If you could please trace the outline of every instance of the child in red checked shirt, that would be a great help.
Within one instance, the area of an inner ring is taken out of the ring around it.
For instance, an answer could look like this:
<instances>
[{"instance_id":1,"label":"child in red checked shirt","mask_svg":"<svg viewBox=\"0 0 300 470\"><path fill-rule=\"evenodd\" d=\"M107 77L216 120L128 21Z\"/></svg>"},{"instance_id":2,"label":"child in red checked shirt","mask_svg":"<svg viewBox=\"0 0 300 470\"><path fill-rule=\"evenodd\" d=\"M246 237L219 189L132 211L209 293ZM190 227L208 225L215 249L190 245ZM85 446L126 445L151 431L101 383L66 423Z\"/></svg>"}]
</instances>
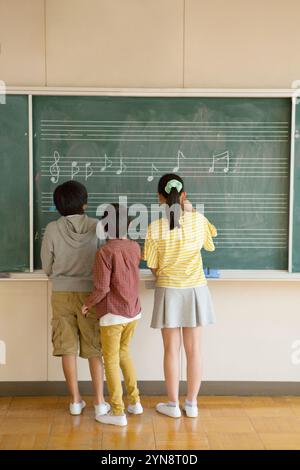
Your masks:
<instances>
[{"instance_id":1,"label":"child in red checked shirt","mask_svg":"<svg viewBox=\"0 0 300 470\"><path fill-rule=\"evenodd\" d=\"M100 332L105 371L112 409L110 413L95 418L101 423L125 426L127 422L122 394L122 388L120 376L120 366L122 371L130 404L127 409L128 413L139 414L143 413L138 391L135 371L129 351L129 346L136 327L141 315L141 307L139 297L139 267L141 256L139 244L127 238L128 222L127 208L118 204L111 204L104 215L103 224L108 236L108 242L97 251L94 266L94 289L83 305L82 310L83 315L87 315L90 308L95 306L100 325Z\"/></svg>"}]
</instances>

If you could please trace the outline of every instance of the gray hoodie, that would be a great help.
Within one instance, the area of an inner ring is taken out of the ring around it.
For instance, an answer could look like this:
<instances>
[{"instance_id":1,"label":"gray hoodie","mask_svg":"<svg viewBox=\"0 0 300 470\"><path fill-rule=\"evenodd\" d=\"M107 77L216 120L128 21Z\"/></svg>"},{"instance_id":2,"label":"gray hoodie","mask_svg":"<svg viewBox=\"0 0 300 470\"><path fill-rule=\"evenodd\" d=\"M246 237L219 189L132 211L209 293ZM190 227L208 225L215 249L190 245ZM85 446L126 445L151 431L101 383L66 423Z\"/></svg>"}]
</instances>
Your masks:
<instances>
[{"instance_id":1,"label":"gray hoodie","mask_svg":"<svg viewBox=\"0 0 300 470\"><path fill-rule=\"evenodd\" d=\"M57 221L51 222L47 225L43 239L41 251L42 268L46 274L50 277L53 282L53 291L91 292L92 288L92 271L95 254L97 250L97 244L96 227L98 220L90 218L84 214L64 217L60 217Z\"/></svg>"}]
</instances>

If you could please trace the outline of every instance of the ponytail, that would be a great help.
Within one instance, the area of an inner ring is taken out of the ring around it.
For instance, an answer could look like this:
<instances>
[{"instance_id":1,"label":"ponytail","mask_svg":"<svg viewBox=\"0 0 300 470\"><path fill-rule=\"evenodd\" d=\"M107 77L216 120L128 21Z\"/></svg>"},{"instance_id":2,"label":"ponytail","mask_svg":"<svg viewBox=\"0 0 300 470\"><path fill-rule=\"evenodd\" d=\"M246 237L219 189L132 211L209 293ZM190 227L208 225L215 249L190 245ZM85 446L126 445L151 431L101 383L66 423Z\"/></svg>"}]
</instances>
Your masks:
<instances>
[{"instance_id":1,"label":"ponytail","mask_svg":"<svg viewBox=\"0 0 300 470\"><path fill-rule=\"evenodd\" d=\"M168 208L167 213L169 221L169 226L170 230L172 230L176 227L180 227L179 219L180 217L180 196L176 188L172 188L172 189L168 195L167 200L167 204Z\"/></svg>"},{"instance_id":2,"label":"ponytail","mask_svg":"<svg viewBox=\"0 0 300 470\"><path fill-rule=\"evenodd\" d=\"M168 174L161 177L159 181L158 188L158 193L162 195L166 200L166 206L167 204L166 213L169 223L170 231L177 227L181 227L179 221L181 212L180 197L184 189L183 185L183 181L178 175L172 174Z\"/></svg>"}]
</instances>

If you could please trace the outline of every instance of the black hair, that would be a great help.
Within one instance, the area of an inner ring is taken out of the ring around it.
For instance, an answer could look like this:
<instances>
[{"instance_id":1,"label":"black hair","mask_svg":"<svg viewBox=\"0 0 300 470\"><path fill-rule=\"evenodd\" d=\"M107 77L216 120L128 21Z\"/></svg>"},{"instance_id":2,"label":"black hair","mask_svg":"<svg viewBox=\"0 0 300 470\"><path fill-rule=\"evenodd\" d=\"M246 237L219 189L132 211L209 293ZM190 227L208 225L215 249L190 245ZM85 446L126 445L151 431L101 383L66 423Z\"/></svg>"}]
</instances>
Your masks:
<instances>
[{"instance_id":1,"label":"black hair","mask_svg":"<svg viewBox=\"0 0 300 470\"><path fill-rule=\"evenodd\" d=\"M108 205L103 214L100 220L108 219L103 227L104 232L108 235L108 238L122 238L127 237L128 231L129 226L131 222L131 218L129 216L127 207L118 203L113 203Z\"/></svg>"},{"instance_id":2,"label":"black hair","mask_svg":"<svg viewBox=\"0 0 300 470\"><path fill-rule=\"evenodd\" d=\"M158 193L162 195L166 199L166 203L168 207L167 215L169 222L169 227L171 231L176 227L180 227L179 219L181 210L180 201L180 197L184 189L184 184L182 179L180 176L170 173L172 174L166 174L161 177L158 184ZM173 187L168 194L165 189L167 184L170 180L175 180L179 181L182 185L182 189L178 192L177 188Z\"/></svg>"},{"instance_id":3,"label":"black hair","mask_svg":"<svg viewBox=\"0 0 300 470\"><path fill-rule=\"evenodd\" d=\"M84 185L76 181L70 180L56 187L53 197L56 208L61 215L64 216L79 214L83 214L84 212L83 206L87 204L88 198L88 194L86 189Z\"/></svg>"}]
</instances>

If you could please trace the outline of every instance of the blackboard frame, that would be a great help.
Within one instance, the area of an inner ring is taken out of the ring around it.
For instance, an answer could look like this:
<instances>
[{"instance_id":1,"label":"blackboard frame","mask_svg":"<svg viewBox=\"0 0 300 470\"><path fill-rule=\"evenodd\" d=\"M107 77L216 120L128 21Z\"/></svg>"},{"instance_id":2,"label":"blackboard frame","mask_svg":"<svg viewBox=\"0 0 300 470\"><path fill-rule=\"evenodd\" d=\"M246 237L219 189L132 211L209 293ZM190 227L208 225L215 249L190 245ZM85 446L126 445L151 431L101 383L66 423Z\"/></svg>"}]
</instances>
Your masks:
<instances>
[{"instance_id":1,"label":"blackboard frame","mask_svg":"<svg viewBox=\"0 0 300 470\"><path fill-rule=\"evenodd\" d=\"M288 264L287 270L282 271L293 274L293 226L294 208L293 204L294 198L294 176L295 154L295 126L296 104L297 96L300 96L300 88L272 89L193 89L171 88L164 89L114 88L92 88L70 87L9 87L5 90L7 94L19 94L28 96L29 133L28 134L29 156L30 178L29 182L30 220L30 244L29 251L30 257L29 272L34 273L33 222L33 140L32 97L45 95L52 96L114 96L173 97L225 97L266 98L270 97L279 98L290 98L292 101L291 138L290 163L289 225ZM295 84L299 86L298 80Z\"/></svg>"}]
</instances>

